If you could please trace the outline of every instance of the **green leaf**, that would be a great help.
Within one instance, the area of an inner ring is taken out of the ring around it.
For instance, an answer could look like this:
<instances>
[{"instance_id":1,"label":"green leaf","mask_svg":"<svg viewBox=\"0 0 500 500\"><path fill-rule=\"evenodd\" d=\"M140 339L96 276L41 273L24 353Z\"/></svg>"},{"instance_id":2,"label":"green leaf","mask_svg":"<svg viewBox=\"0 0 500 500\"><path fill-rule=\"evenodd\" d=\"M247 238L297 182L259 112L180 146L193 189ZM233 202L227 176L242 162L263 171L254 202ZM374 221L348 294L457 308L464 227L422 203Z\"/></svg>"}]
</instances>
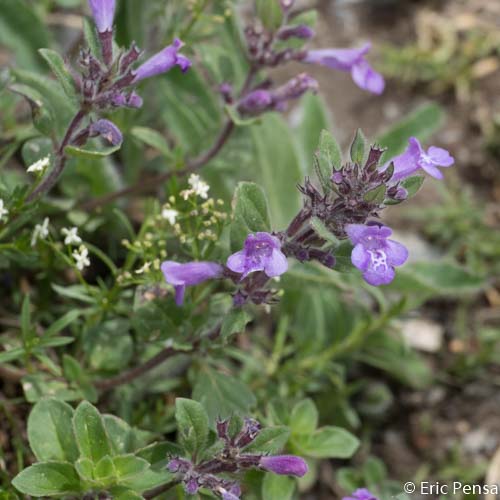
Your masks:
<instances>
[{"instance_id":1,"label":"green leaf","mask_svg":"<svg viewBox=\"0 0 500 500\"><path fill-rule=\"evenodd\" d=\"M120 478L126 479L143 473L151 466L147 461L132 454L127 454L114 457L113 461L117 473Z\"/></svg>"},{"instance_id":2,"label":"green leaf","mask_svg":"<svg viewBox=\"0 0 500 500\"><path fill-rule=\"evenodd\" d=\"M44 337L52 336L57 334L63 330L68 326L74 323L80 315L82 311L77 309L75 309L67 312L65 315L58 319L47 328L44 333Z\"/></svg>"},{"instance_id":3,"label":"green leaf","mask_svg":"<svg viewBox=\"0 0 500 500\"><path fill-rule=\"evenodd\" d=\"M261 231L264 232L270 231L270 222L267 201L265 194L262 188L255 183L245 182L241 182L236 188L233 200L233 220L231 226L231 245L234 250L240 250L243 246L245 240L248 234Z\"/></svg>"},{"instance_id":4,"label":"green leaf","mask_svg":"<svg viewBox=\"0 0 500 500\"><path fill-rule=\"evenodd\" d=\"M361 166L364 165L365 160L366 146L366 139L361 129L358 129L351 145L350 152L351 161L356 164Z\"/></svg>"},{"instance_id":5,"label":"green leaf","mask_svg":"<svg viewBox=\"0 0 500 500\"><path fill-rule=\"evenodd\" d=\"M126 454L133 451L135 448L135 436L134 429L125 421L113 415L103 415L103 419L107 435L109 437L113 451L117 454Z\"/></svg>"},{"instance_id":6,"label":"green leaf","mask_svg":"<svg viewBox=\"0 0 500 500\"><path fill-rule=\"evenodd\" d=\"M330 247L334 247L335 248L339 246L340 242L333 233L331 233L328 229L318 217L312 217L310 220L310 225L318 235L328 243Z\"/></svg>"},{"instance_id":7,"label":"green leaf","mask_svg":"<svg viewBox=\"0 0 500 500\"><path fill-rule=\"evenodd\" d=\"M132 128L130 132L135 138L139 140L145 144L154 148L157 150L168 159L173 159L173 154L168 143L164 136L155 130L150 128L137 126Z\"/></svg>"},{"instance_id":8,"label":"green leaf","mask_svg":"<svg viewBox=\"0 0 500 500\"><path fill-rule=\"evenodd\" d=\"M39 52L45 60L58 80L67 96L72 99L76 98L74 83L70 73L67 68L63 59L57 52L49 49L39 49Z\"/></svg>"},{"instance_id":9,"label":"green leaf","mask_svg":"<svg viewBox=\"0 0 500 500\"><path fill-rule=\"evenodd\" d=\"M121 148L121 143L120 145L108 147L98 151L96 150L90 150L88 149L70 145L65 147L65 152L68 156L77 158L96 159L100 159L108 156L116 152Z\"/></svg>"},{"instance_id":10,"label":"green leaf","mask_svg":"<svg viewBox=\"0 0 500 500\"><path fill-rule=\"evenodd\" d=\"M444 118L444 114L442 108L436 104L428 104L422 106L409 115L378 137L376 142L388 150L384 153L384 158L390 159L404 151L408 145L408 139L413 136L418 138L419 140L424 141L431 137L434 132L440 128Z\"/></svg>"},{"instance_id":11,"label":"green leaf","mask_svg":"<svg viewBox=\"0 0 500 500\"><path fill-rule=\"evenodd\" d=\"M94 482L94 463L90 460L86 458L79 458L75 463L75 468L79 476L85 481Z\"/></svg>"},{"instance_id":12,"label":"green leaf","mask_svg":"<svg viewBox=\"0 0 500 500\"><path fill-rule=\"evenodd\" d=\"M321 183L325 193L330 192L332 184L331 179L330 179L334 170L339 170L342 166L342 154L339 146L332 134L325 130L324 129L321 133L315 164L316 173Z\"/></svg>"},{"instance_id":13,"label":"green leaf","mask_svg":"<svg viewBox=\"0 0 500 500\"><path fill-rule=\"evenodd\" d=\"M329 135L327 131L331 128L330 119L325 101L321 96L308 93L301 99L299 113L300 122L294 130L294 135L298 144L300 145L301 155L301 161L303 165L304 171L308 171L313 157L318 148L318 138L325 133Z\"/></svg>"},{"instance_id":14,"label":"green leaf","mask_svg":"<svg viewBox=\"0 0 500 500\"><path fill-rule=\"evenodd\" d=\"M378 205L382 203L384 201L386 193L386 187L385 185L381 185L377 187L372 189L365 193L364 198L365 202L373 203Z\"/></svg>"},{"instance_id":15,"label":"green leaf","mask_svg":"<svg viewBox=\"0 0 500 500\"><path fill-rule=\"evenodd\" d=\"M143 496L130 489L126 488L112 488L111 492L113 496L111 497L115 500L140 500L144 498Z\"/></svg>"},{"instance_id":16,"label":"green leaf","mask_svg":"<svg viewBox=\"0 0 500 500\"><path fill-rule=\"evenodd\" d=\"M310 399L305 399L294 406L290 418L290 426L292 435L305 435L313 433L317 428L319 415L314 402Z\"/></svg>"},{"instance_id":17,"label":"green leaf","mask_svg":"<svg viewBox=\"0 0 500 500\"><path fill-rule=\"evenodd\" d=\"M38 460L43 461L53 460L73 462L78 458L79 452L76 443L72 425L72 420L74 412L72 407L66 403L57 399L44 399L35 404L28 418L28 439L32 450Z\"/></svg>"},{"instance_id":18,"label":"green leaf","mask_svg":"<svg viewBox=\"0 0 500 500\"><path fill-rule=\"evenodd\" d=\"M266 28L272 31L276 29L281 25L283 17L283 13L282 9L278 0L256 0L255 3L256 9L256 13L258 17Z\"/></svg>"},{"instance_id":19,"label":"green leaf","mask_svg":"<svg viewBox=\"0 0 500 500\"><path fill-rule=\"evenodd\" d=\"M273 228L281 229L285 227L301 208L302 202L299 192L296 186L301 183L307 170L301 168L297 145L292 134L289 126L282 116L276 113L267 113L261 117L261 123L250 127L254 148L255 159L253 163L252 178L263 187L267 195Z\"/></svg>"},{"instance_id":20,"label":"green leaf","mask_svg":"<svg viewBox=\"0 0 500 500\"><path fill-rule=\"evenodd\" d=\"M84 400L76 409L73 420L74 431L76 439L81 456L88 458L96 463L106 455L111 455L111 447L103 423L102 418L98 411L94 406Z\"/></svg>"},{"instance_id":21,"label":"green leaf","mask_svg":"<svg viewBox=\"0 0 500 500\"><path fill-rule=\"evenodd\" d=\"M80 494L82 485L73 465L63 462L42 462L33 465L25 469L21 472L13 479L12 484L22 493L36 497L60 497L73 494Z\"/></svg>"},{"instance_id":22,"label":"green leaf","mask_svg":"<svg viewBox=\"0 0 500 500\"><path fill-rule=\"evenodd\" d=\"M116 472L114 463L112 458L108 454L100 459L97 463L94 468L94 478L100 481L104 480L108 480L114 477Z\"/></svg>"},{"instance_id":23,"label":"green leaf","mask_svg":"<svg viewBox=\"0 0 500 500\"><path fill-rule=\"evenodd\" d=\"M270 473L266 473L262 482L262 500L292 500L296 486L296 480L290 477Z\"/></svg>"},{"instance_id":24,"label":"green leaf","mask_svg":"<svg viewBox=\"0 0 500 500\"><path fill-rule=\"evenodd\" d=\"M84 16L83 21L83 28L84 38L87 45L90 49L93 56L97 58L100 58L102 54L101 53L100 44L94 22ZM78 5L80 0L77 0Z\"/></svg>"},{"instance_id":25,"label":"green leaf","mask_svg":"<svg viewBox=\"0 0 500 500\"><path fill-rule=\"evenodd\" d=\"M181 442L188 452L194 454L203 450L206 444L209 430L208 423L208 416L202 405L198 402L183 398L177 398L175 405L175 416L180 437Z\"/></svg>"},{"instance_id":26,"label":"green leaf","mask_svg":"<svg viewBox=\"0 0 500 500\"><path fill-rule=\"evenodd\" d=\"M297 453L316 458L350 458L359 446L359 440L353 435L344 429L339 427L328 426L316 430L313 434L302 436L294 436L292 439L292 447Z\"/></svg>"},{"instance_id":27,"label":"green leaf","mask_svg":"<svg viewBox=\"0 0 500 500\"><path fill-rule=\"evenodd\" d=\"M233 123L239 127L249 126L255 123L260 123L260 117L254 117L246 118L241 116L235 106L226 105L224 109L225 109L226 113Z\"/></svg>"},{"instance_id":28,"label":"green leaf","mask_svg":"<svg viewBox=\"0 0 500 500\"><path fill-rule=\"evenodd\" d=\"M290 429L284 426L276 426L274 427L268 427L261 430L254 441L249 446L245 448L245 452L255 452L275 454L283 450L290 436Z\"/></svg>"},{"instance_id":29,"label":"green leaf","mask_svg":"<svg viewBox=\"0 0 500 500\"><path fill-rule=\"evenodd\" d=\"M407 199L409 199L415 195L419 191L422 186L424 182L425 178L424 176L413 176L405 179L401 182L401 186L407 190L408 194Z\"/></svg>"},{"instance_id":30,"label":"green leaf","mask_svg":"<svg viewBox=\"0 0 500 500\"><path fill-rule=\"evenodd\" d=\"M243 309L233 309L224 319L222 323L221 330L221 338L226 340L234 334L244 332L246 325L252 320L252 316Z\"/></svg>"},{"instance_id":31,"label":"green leaf","mask_svg":"<svg viewBox=\"0 0 500 500\"><path fill-rule=\"evenodd\" d=\"M218 417L225 418L234 414L247 415L249 411L256 403L255 397L251 390L241 381L237 378L208 368L202 368L198 374L195 385L193 389L193 398L203 404L212 422Z\"/></svg>"},{"instance_id":32,"label":"green leaf","mask_svg":"<svg viewBox=\"0 0 500 500\"><path fill-rule=\"evenodd\" d=\"M453 263L445 262L419 262L406 265L397 271L395 280L389 286L391 290L395 290L407 293L411 299L415 297L419 302L424 301L431 296L456 297L466 296L476 293L484 287L485 281L483 277L475 275L463 268Z\"/></svg>"}]
</instances>

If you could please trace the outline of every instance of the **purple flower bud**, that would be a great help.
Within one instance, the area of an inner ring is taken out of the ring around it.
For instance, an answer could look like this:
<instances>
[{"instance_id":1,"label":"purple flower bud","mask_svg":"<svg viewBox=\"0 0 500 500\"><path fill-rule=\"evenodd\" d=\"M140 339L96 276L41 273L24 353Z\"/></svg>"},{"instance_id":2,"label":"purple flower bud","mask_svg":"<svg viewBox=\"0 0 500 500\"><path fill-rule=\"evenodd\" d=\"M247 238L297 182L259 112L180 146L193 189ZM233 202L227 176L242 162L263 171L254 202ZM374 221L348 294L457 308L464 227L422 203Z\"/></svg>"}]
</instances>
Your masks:
<instances>
[{"instance_id":1,"label":"purple flower bud","mask_svg":"<svg viewBox=\"0 0 500 500\"><path fill-rule=\"evenodd\" d=\"M128 97L126 105L131 108L141 108L143 104L143 100L141 96L139 96L136 92L132 92Z\"/></svg>"},{"instance_id":2,"label":"purple flower bud","mask_svg":"<svg viewBox=\"0 0 500 500\"><path fill-rule=\"evenodd\" d=\"M185 473L191 468L192 464L187 460L177 457L178 458L174 458L168 462L167 467L168 470L173 473Z\"/></svg>"},{"instance_id":3,"label":"purple flower bud","mask_svg":"<svg viewBox=\"0 0 500 500\"><path fill-rule=\"evenodd\" d=\"M222 499L223 500L238 500L240 499L240 495L237 495L223 488L220 488L220 492Z\"/></svg>"},{"instance_id":4,"label":"purple flower bud","mask_svg":"<svg viewBox=\"0 0 500 500\"><path fill-rule=\"evenodd\" d=\"M291 9L293 6L295 2L295 0L280 0L280 4L282 8L285 12Z\"/></svg>"},{"instance_id":5,"label":"purple flower bud","mask_svg":"<svg viewBox=\"0 0 500 500\"><path fill-rule=\"evenodd\" d=\"M359 489L352 493L352 495L348 497L345 497L341 500L377 500L379 499L368 490L364 488L360 489Z\"/></svg>"},{"instance_id":6,"label":"purple flower bud","mask_svg":"<svg viewBox=\"0 0 500 500\"><path fill-rule=\"evenodd\" d=\"M442 179L443 175L437 167L451 167L454 163L454 159L447 150L437 147L432 146L425 152L417 138L411 137L406 151L392 160L394 164L394 173L390 180L396 182L406 178L421 169L436 179ZM386 169L388 164L382 168Z\"/></svg>"},{"instance_id":7,"label":"purple flower bud","mask_svg":"<svg viewBox=\"0 0 500 500\"><path fill-rule=\"evenodd\" d=\"M307 40L312 38L315 34L313 30L309 26L305 25L298 25L296 26L287 26L279 30L277 37L281 40L285 41L291 38L296 38L303 39Z\"/></svg>"},{"instance_id":8,"label":"purple flower bud","mask_svg":"<svg viewBox=\"0 0 500 500\"><path fill-rule=\"evenodd\" d=\"M122 134L120 130L115 124L108 120L104 119L100 119L89 126L89 137L95 137L100 136L106 140L115 147L121 144L123 140Z\"/></svg>"},{"instance_id":9,"label":"purple flower bud","mask_svg":"<svg viewBox=\"0 0 500 500\"><path fill-rule=\"evenodd\" d=\"M400 186L399 186L395 194L395 199L399 200L403 200L407 199L408 195L408 191L404 188Z\"/></svg>"},{"instance_id":10,"label":"purple flower bud","mask_svg":"<svg viewBox=\"0 0 500 500\"><path fill-rule=\"evenodd\" d=\"M99 33L103 33L107 31L112 31L113 26L113 22L115 11L115 0L89 0L89 4L95 24Z\"/></svg>"},{"instance_id":11,"label":"purple flower bud","mask_svg":"<svg viewBox=\"0 0 500 500\"><path fill-rule=\"evenodd\" d=\"M375 94L380 94L384 91L385 83L383 77L372 68L366 60L365 56L371 48L371 44L367 43L363 47L355 49L327 49L313 50L306 52L302 58L302 62L322 65L333 69L343 71L350 71L354 82L361 88Z\"/></svg>"},{"instance_id":12,"label":"purple flower bud","mask_svg":"<svg viewBox=\"0 0 500 500\"><path fill-rule=\"evenodd\" d=\"M227 267L232 271L242 274L241 279L242 280L255 271L263 271L269 277L279 276L287 271L288 265L286 257L281 251L281 243L277 238L268 233L262 232L248 235L244 245L244 249L230 256L227 261Z\"/></svg>"},{"instance_id":13,"label":"purple flower bud","mask_svg":"<svg viewBox=\"0 0 500 500\"><path fill-rule=\"evenodd\" d=\"M135 77L132 83L137 83L141 80L167 72L175 66L178 65L183 72L187 71L192 64L190 60L184 56L178 53L179 49L184 45L182 41L176 38L173 43L174 44L168 46L158 53L153 56L140 66L134 73Z\"/></svg>"},{"instance_id":14,"label":"purple flower bud","mask_svg":"<svg viewBox=\"0 0 500 500\"><path fill-rule=\"evenodd\" d=\"M345 227L347 234L354 246L351 255L351 260L354 266L363 271L363 277L370 285L377 286L390 283L394 279L395 273L394 267L399 266L405 263L408 257L408 250L401 244L387 238L392 234L392 230L386 226L372 225L350 224Z\"/></svg>"},{"instance_id":15,"label":"purple flower bud","mask_svg":"<svg viewBox=\"0 0 500 500\"><path fill-rule=\"evenodd\" d=\"M207 280L221 277L223 271L223 267L213 262L193 262L182 264L171 261L166 261L161 264L161 269L167 282L175 287L175 296L176 304L180 306L183 304L186 286L196 285Z\"/></svg>"},{"instance_id":16,"label":"purple flower bud","mask_svg":"<svg viewBox=\"0 0 500 500\"><path fill-rule=\"evenodd\" d=\"M190 494L188 495L193 495L197 493L199 489L199 485L197 479L193 478L189 480L184 485L186 493Z\"/></svg>"},{"instance_id":17,"label":"purple flower bud","mask_svg":"<svg viewBox=\"0 0 500 500\"><path fill-rule=\"evenodd\" d=\"M302 458L291 455L282 455L280 456L263 456L260 460L259 464L263 469L282 475L291 475L301 477L305 475L308 471L308 465Z\"/></svg>"},{"instance_id":18,"label":"purple flower bud","mask_svg":"<svg viewBox=\"0 0 500 500\"><path fill-rule=\"evenodd\" d=\"M274 103L273 98L270 91L266 90L259 89L251 92L241 99L238 105L238 110L241 114L250 116L257 115L273 107Z\"/></svg>"},{"instance_id":19,"label":"purple flower bud","mask_svg":"<svg viewBox=\"0 0 500 500\"><path fill-rule=\"evenodd\" d=\"M316 80L305 73L301 73L287 82L287 83L273 91L272 96L274 101L278 103L287 101L291 99L295 99L300 97L309 90L313 91L315 94L318 90L319 86Z\"/></svg>"},{"instance_id":20,"label":"purple flower bud","mask_svg":"<svg viewBox=\"0 0 500 500\"><path fill-rule=\"evenodd\" d=\"M336 184L340 184L343 180L343 176L341 172L337 171L331 176L331 180Z\"/></svg>"}]
</instances>

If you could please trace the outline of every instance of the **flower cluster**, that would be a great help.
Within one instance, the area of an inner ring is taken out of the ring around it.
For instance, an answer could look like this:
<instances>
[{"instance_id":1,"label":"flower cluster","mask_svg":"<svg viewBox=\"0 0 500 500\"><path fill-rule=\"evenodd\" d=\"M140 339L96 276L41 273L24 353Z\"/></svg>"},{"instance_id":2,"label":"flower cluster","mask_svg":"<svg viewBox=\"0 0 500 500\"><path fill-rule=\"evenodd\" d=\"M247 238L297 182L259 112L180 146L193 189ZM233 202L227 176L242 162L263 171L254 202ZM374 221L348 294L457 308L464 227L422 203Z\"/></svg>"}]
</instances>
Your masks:
<instances>
[{"instance_id":1,"label":"flower cluster","mask_svg":"<svg viewBox=\"0 0 500 500\"><path fill-rule=\"evenodd\" d=\"M221 451L209 459L196 463L188 459L180 457L174 457L168 462L167 467L169 471L178 475L184 486L186 493L194 495L202 488L208 489L218 497L224 500L238 500L241 495L241 488L238 482L218 475L220 474L241 472L253 468L271 472L276 474L303 477L308 471L307 463L301 458L293 455L285 455L271 456L245 451L248 446L254 442L261 429L259 422L250 418L246 418L240 430L234 435L230 435L230 420L221 420L217 422L217 433L221 446Z\"/></svg>"},{"instance_id":2,"label":"flower cluster","mask_svg":"<svg viewBox=\"0 0 500 500\"><path fill-rule=\"evenodd\" d=\"M287 257L295 257L299 262L316 261L329 268L336 268L335 249L328 248L324 235L320 234L314 224L315 219L337 240L349 239L353 246L351 257L352 264L361 271L366 282L374 286L386 285L395 278L395 267L403 265L408 257L408 251L403 245L390 239L393 230L379 222L381 212L389 204L401 203L408 195L404 181L420 169L436 177L437 166L450 166L454 160L448 152L440 148L432 147L426 153L416 138L411 138L407 150L387 165L379 164L384 151L376 146L371 147L363 164L354 162L343 165L331 165L331 176L322 190L315 186L308 178L300 189L304 196L304 205L285 231L273 233L259 232L247 236L243 249L229 256L224 266L215 262L193 262L182 264L172 261L165 261L161 266L166 282L174 286L177 304L181 305L184 300L186 287L199 284L208 280L224 278L230 279L238 287L233 296L236 307L251 301L256 304L272 303L275 299L276 292L265 287L270 279L278 277L288 270Z\"/></svg>"},{"instance_id":3,"label":"flower cluster","mask_svg":"<svg viewBox=\"0 0 500 500\"><path fill-rule=\"evenodd\" d=\"M134 43L128 50L116 51L113 41L113 23L115 11L115 0L89 0L89 4L97 30L101 48L101 59L89 49L82 50L78 59L79 71L70 70L75 86L81 97L81 110L80 119L74 122L75 126L64 145L83 146L89 138L101 137L113 146L120 146L123 137L117 126L108 120L101 119L79 128L81 118L92 111L107 111L123 107L140 108L143 102L141 97L134 90L136 85L143 80L167 72L177 65L184 72L191 66L191 61L179 52L183 45L182 40L176 39L172 43L137 67L135 66L142 53ZM38 172L47 166L45 160L32 166L30 171Z\"/></svg>"}]
</instances>

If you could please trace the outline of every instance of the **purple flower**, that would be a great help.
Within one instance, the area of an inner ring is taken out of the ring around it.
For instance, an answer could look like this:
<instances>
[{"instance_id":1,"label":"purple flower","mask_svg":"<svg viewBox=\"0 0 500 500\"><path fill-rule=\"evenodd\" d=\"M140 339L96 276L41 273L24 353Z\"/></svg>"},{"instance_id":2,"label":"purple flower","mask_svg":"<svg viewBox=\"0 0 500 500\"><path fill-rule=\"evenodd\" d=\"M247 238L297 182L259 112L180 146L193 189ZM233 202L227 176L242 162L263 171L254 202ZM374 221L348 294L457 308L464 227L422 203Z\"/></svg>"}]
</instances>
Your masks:
<instances>
[{"instance_id":1,"label":"purple flower","mask_svg":"<svg viewBox=\"0 0 500 500\"><path fill-rule=\"evenodd\" d=\"M199 489L199 485L197 479L193 478L187 481L184 486L185 490L189 495L193 495L197 493Z\"/></svg>"},{"instance_id":2,"label":"purple flower","mask_svg":"<svg viewBox=\"0 0 500 500\"><path fill-rule=\"evenodd\" d=\"M241 495L241 490L238 484L234 484L229 490L226 489L221 487L220 489L220 493L223 500L239 500Z\"/></svg>"},{"instance_id":3,"label":"purple flower","mask_svg":"<svg viewBox=\"0 0 500 500\"><path fill-rule=\"evenodd\" d=\"M392 233L392 230L388 227L381 225L372 225L350 224L346 226L346 231L351 241L355 245L351 255L351 260L354 266L363 271L363 277L370 285L377 286L390 283L394 279L395 273L394 266L399 266L405 263L408 257L408 251L403 245L395 241L387 239Z\"/></svg>"},{"instance_id":4,"label":"purple flower","mask_svg":"<svg viewBox=\"0 0 500 500\"><path fill-rule=\"evenodd\" d=\"M309 26L301 24L303 25L292 26L288 26L284 27L277 33L277 37L281 40L285 41L291 38L296 38L308 40L314 36L314 32Z\"/></svg>"},{"instance_id":5,"label":"purple flower","mask_svg":"<svg viewBox=\"0 0 500 500\"><path fill-rule=\"evenodd\" d=\"M180 473L185 473L191 468L192 464L187 460L178 457L170 460L167 465L167 468L170 472L175 473L179 472Z\"/></svg>"},{"instance_id":6,"label":"purple flower","mask_svg":"<svg viewBox=\"0 0 500 500\"><path fill-rule=\"evenodd\" d=\"M167 72L175 66L178 65L183 72L187 71L192 64L188 58L178 53L179 49L184 45L182 41L176 38L173 43L174 44L168 46L158 53L153 56L140 66L135 72L134 84L144 79Z\"/></svg>"},{"instance_id":7,"label":"purple flower","mask_svg":"<svg viewBox=\"0 0 500 500\"><path fill-rule=\"evenodd\" d=\"M108 120L104 119L100 119L93 123L89 127L89 137L95 137L100 136L114 146L117 146L121 144L123 140L122 134L120 130L115 124Z\"/></svg>"},{"instance_id":8,"label":"purple flower","mask_svg":"<svg viewBox=\"0 0 500 500\"><path fill-rule=\"evenodd\" d=\"M335 70L346 71L350 71L354 82L361 88L375 94L381 94L386 86L382 75L375 71L370 65L365 58L371 47L371 43L367 43L363 47L355 49L329 49L311 50L306 53L302 60L307 63L323 65Z\"/></svg>"},{"instance_id":9,"label":"purple flower","mask_svg":"<svg viewBox=\"0 0 500 500\"><path fill-rule=\"evenodd\" d=\"M437 167L451 167L454 163L454 159L447 150L432 146L425 152L417 138L411 137L406 151L392 160L394 164L394 173L390 181L399 181L411 175L419 169L423 170L433 177L438 179L442 179L443 175Z\"/></svg>"},{"instance_id":10,"label":"purple flower","mask_svg":"<svg viewBox=\"0 0 500 500\"><path fill-rule=\"evenodd\" d=\"M260 460L259 464L263 469L282 475L291 475L301 477L305 475L308 471L308 465L302 458L291 455L281 455L279 456L263 456Z\"/></svg>"},{"instance_id":11,"label":"purple flower","mask_svg":"<svg viewBox=\"0 0 500 500\"><path fill-rule=\"evenodd\" d=\"M257 271L263 271L269 277L276 277L286 272L288 268L286 256L281 251L281 243L277 238L266 232L258 232L247 237L244 245L244 249L230 256L227 261L227 266L231 271L242 274L241 278L242 280L251 273Z\"/></svg>"},{"instance_id":12,"label":"purple flower","mask_svg":"<svg viewBox=\"0 0 500 500\"><path fill-rule=\"evenodd\" d=\"M378 500L378 498L373 495L368 489L362 488L363 489L359 489L352 493L352 496L346 497L345 497L341 500Z\"/></svg>"},{"instance_id":13,"label":"purple flower","mask_svg":"<svg viewBox=\"0 0 500 500\"><path fill-rule=\"evenodd\" d=\"M218 278L222 275L223 267L213 262L193 262L182 264L171 261L166 261L162 263L161 268L167 282L175 287L175 296L176 304L180 306L183 304L186 286L198 284L210 279Z\"/></svg>"},{"instance_id":14,"label":"purple flower","mask_svg":"<svg viewBox=\"0 0 500 500\"><path fill-rule=\"evenodd\" d=\"M115 11L115 0L89 0L89 4L95 24L100 34L108 31L112 31L114 15Z\"/></svg>"}]
</instances>

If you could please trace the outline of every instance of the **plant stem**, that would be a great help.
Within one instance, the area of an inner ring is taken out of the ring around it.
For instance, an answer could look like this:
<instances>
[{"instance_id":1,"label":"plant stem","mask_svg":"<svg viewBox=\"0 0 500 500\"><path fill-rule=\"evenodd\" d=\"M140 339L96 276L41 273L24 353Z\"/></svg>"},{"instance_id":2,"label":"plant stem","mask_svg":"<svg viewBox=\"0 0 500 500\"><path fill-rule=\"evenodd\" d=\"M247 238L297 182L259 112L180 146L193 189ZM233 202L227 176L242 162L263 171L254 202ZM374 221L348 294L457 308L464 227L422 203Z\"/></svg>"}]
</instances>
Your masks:
<instances>
[{"instance_id":1,"label":"plant stem","mask_svg":"<svg viewBox=\"0 0 500 500\"><path fill-rule=\"evenodd\" d=\"M84 118L88 113L88 109L81 108L74 117L69 126L56 154L56 162L54 168L28 197L26 202L31 202L49 192L53 188L63 171L64 170L67 158L64 152L64 148L69 144L73 135Z\"/></svg>"},{"instance_id":2,"label":"plant stem","mask_svg":"<svg viewBox=\"0 0 500 500\"><path fill-rule=\"evenodd\" d=\"M166 172L144 180L144 179L133 185L95 199L80 204L79 208L83 210L93 210L112 202L120 198L131 194L147 192L152 189L174 177L183 177L198 170L204 166L218 154L222 150L235 128L234 122L229 119L224 124L213 145L207 150L195 158L186 161L186 166L179 170ZM257 67L251 65L246 79L240 92L240 96L244 95L250 88L258 69Z\"/></svg>"},{"instance_id":3,"label":"plant stem","mask_svg":"<svg viewBox=\"0 0 500 500\"><path fill-rule=\"evenodd\" d=\"M204 339L214 340L219 336L221 327L219 326L204 336L193 340L191 344L191 348L187 350L180 350L170 346L165 348L157 354L144 363L121 373L117 376L106 379L102 379L95 382L95 386L103 392L128 383L150 371L157 367L175 355L186 354L191 354L197 351L201 345Z\"/></svg>"},{"instance_id":4,"label":"plant stem","mask_svg":"<svg viewBox=\"0 0 500 500\"><path fill-rule=\"evenodd\" d=\"M175 480L163 485L161 485L155 488L145 492L142 494L143 498L148 500L156 497L163 493L168 491L175 486L180 483L180 480Z\"/></svg>"}]
</instances>

